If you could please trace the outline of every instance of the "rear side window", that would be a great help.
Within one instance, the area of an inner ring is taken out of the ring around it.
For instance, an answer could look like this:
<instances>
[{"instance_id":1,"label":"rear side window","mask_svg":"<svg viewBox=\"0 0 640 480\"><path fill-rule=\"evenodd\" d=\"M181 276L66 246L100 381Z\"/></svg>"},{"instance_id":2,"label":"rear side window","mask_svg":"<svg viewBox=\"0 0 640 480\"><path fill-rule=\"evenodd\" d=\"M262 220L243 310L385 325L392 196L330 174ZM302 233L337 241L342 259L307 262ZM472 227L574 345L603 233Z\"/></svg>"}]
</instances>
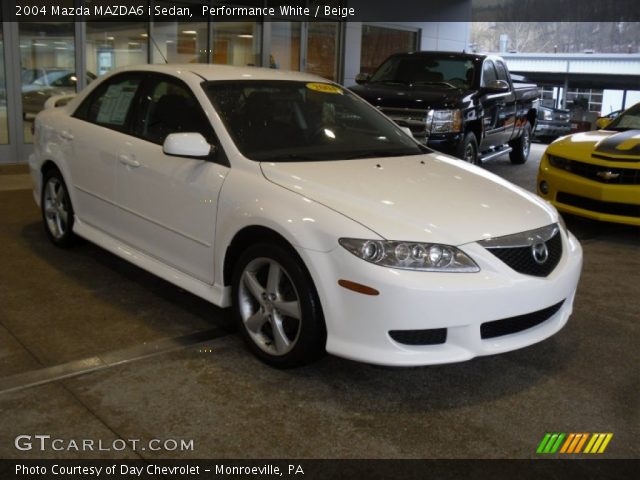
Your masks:
<instances>
[{"instance_id":1,"label":"rear side window","mask_svg":"<svg viewBox=\"0 0 640 480\"><path fill-rule=\"evenodd\" d=\"M136 95L142 80L142 76L135 74L123 74L115 77L103 83L94 91L88 97L75 112L74 117L102 126L121 131L125 130L127 121L131 112Z\"/></svg>"}]
</instances>

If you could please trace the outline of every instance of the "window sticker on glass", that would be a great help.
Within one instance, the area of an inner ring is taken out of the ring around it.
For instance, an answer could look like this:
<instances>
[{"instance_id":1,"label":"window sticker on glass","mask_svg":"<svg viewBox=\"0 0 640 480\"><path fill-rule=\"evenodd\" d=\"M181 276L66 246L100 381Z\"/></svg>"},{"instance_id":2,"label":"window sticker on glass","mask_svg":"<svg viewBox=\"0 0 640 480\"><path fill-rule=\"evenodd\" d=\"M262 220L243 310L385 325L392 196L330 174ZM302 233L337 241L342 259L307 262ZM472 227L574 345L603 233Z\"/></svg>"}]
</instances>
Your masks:
<instances>
[{"instance_id":1,"label":"window sticker on glass","mask_svg":"<svg viewBox=\"0 0 640 480\"><path fill-rule=\"evenodd\" d=\"M120 126L124 125L130 105L136 92L136 86L118 84L110 86L104 96L96 119L98 123L114 125Z\"/></svg>"},{"instance_id":2,"label":"window sticker on glass","mask_svg":"<svg viewBox=\"0 0 640 480\"><path fill-rule=\"evenodd\" d=\"M319 92L333 94L343 94L342 89L336 86L330 84L318 83L307 83L306 86L308 89Z\"/></svg>"}]
</instances>

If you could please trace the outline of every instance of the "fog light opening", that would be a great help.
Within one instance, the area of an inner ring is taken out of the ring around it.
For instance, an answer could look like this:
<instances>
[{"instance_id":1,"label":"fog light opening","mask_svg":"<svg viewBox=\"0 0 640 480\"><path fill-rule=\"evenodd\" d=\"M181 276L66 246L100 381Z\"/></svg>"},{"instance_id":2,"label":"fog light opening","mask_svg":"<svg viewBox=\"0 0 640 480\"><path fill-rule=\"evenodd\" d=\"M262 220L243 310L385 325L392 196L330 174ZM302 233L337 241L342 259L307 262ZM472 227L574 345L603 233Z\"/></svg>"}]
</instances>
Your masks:
<instances>
[{"instance_id":1,"label":"fog light opening","mask_svg":"<svg viewBox=\"0 0 640 480\"><path fill-rule=\"evenodd\" d=\"M541 181L539 185L539 189L542 194L547 195L549 192L549 186L547 182L543 180L544 181Z\"/></svg>"}]
</instances>

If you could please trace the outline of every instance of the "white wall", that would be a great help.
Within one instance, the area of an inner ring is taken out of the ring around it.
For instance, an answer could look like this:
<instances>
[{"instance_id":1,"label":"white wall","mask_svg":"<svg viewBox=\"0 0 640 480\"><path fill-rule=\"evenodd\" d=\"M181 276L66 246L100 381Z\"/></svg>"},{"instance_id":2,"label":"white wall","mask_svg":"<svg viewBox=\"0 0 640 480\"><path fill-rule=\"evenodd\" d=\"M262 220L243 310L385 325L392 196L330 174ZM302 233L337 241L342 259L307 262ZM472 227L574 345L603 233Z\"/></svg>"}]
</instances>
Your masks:
<instances>
[{"instance_id":1,"label":"white wall","mask_svg":"<svg viewBox=\"0 0 640 480\"><path fill-rule=\"evenodd\" d=\"M471 24L467 22L401 22L393 23L373 22L368 24L389 28L410 29L420 29L420 50L461 51L468 49ZM348 86L355 84L355 76L360 72L360 62L362 31L362 22L348 22L346 27L345 42L345 51L344 84Z\"/></svg>"},{"instance_id":2,"label":"white wall","mask_svg":"<svg viewBox=\"0 0 640 480\"><path fill-rule=\"evenodd\" d=\"M623 94L623 90L604 90L603 93L602 108L601 115L606 115L616 110L629 108L636 103L640 102L640 91L627 91L626 104L622 106Z\"/></svg>"}]
</instances>

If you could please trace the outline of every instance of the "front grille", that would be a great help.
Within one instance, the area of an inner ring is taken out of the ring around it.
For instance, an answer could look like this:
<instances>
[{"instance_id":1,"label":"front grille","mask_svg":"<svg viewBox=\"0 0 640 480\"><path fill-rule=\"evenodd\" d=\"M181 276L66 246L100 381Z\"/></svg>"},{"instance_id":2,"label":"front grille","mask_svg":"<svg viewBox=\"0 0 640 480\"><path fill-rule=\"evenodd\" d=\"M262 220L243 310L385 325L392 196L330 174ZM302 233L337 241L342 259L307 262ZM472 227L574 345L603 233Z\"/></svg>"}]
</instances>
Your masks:
<instances>
[{"instance_id":1,"label":"front grille","mask_svg":"<svg viewBox=\"0 0 640 480\"><path fill-rule=\"evenodd\" d=\"M442 344L446 342L447 332L447 328L441 328L437 329L411 330L393 330L388 332L391 338L397 342L408 345L431 345Z\"/></svg>"},{"instance_id":2,"label":"front grille","mask_svg":"<svg viewBox=\"0 0 640 480\"><path fill-rule=\"evenodd\" d=\"M547 308L535 312L499 320L487 322L481 325L481 338L484 339L494 338L520 332L541 324L549 319L559 311L565 300Z\"/></svg>"},{"instance_id":3,"label":"front grille","mask_svg":"<svg viewBox=\"0 0 640 480\"><path fill-rule=\"evenodd\" d=\"M640 158L638 156L628 157L616 157L600 154L594 153L590 156L595 159L599 159L608 161L623 162L640 162Z\"/></svg>"},{"instance_id":4,"label":"front grille","mask_svg":"<svg viewBox=\"0 0 640 480\"><path fill-rule=\"evenodd\" d=\"M572 160L566 160L562 168L567 171L576 175L595 181L609 184L632 185L640 185L640 168L636 169L616 168L609 168L604 166L585 163Z\"/></svg>"},{"instance_id":5,"label":"front grille","mask_svg":"<svg viewBox=\"0 0 640 480\"><path fill-rule=\"evenodd\" d=\"M493 254L514 270L523 274L542 277L546 277L554 270L562 256L563 249L560 233L556 232L554 236L545 242L548 252L547 260L541 264L537 263L533 254L532 246L504 247L486 248Z\"/></svg>"},{"instance_id":6,"label":"front grille","mask_svg":"<svg viewBox=\"0 0 640 480\"><path fill-rule=\"evenodd\" d=\"M563 192L559 192L556 197L556 202L595 212L629 217L640 218L640 204L632 204L608 202L587 198Z\"/></svg>"},{"instance_id":7,"label":"front grille","mask_svg":"<svg viewBox=\"0 0 640 480\"><path fill-rule=\"evenodd\" d=\"M427 124L428 110L422 109L397 108L383 107L379 107L380 111L386 115L399 125L410 129L413 135L417 139L426 139L428 135Z\"/></svg>"}]
</instances>

